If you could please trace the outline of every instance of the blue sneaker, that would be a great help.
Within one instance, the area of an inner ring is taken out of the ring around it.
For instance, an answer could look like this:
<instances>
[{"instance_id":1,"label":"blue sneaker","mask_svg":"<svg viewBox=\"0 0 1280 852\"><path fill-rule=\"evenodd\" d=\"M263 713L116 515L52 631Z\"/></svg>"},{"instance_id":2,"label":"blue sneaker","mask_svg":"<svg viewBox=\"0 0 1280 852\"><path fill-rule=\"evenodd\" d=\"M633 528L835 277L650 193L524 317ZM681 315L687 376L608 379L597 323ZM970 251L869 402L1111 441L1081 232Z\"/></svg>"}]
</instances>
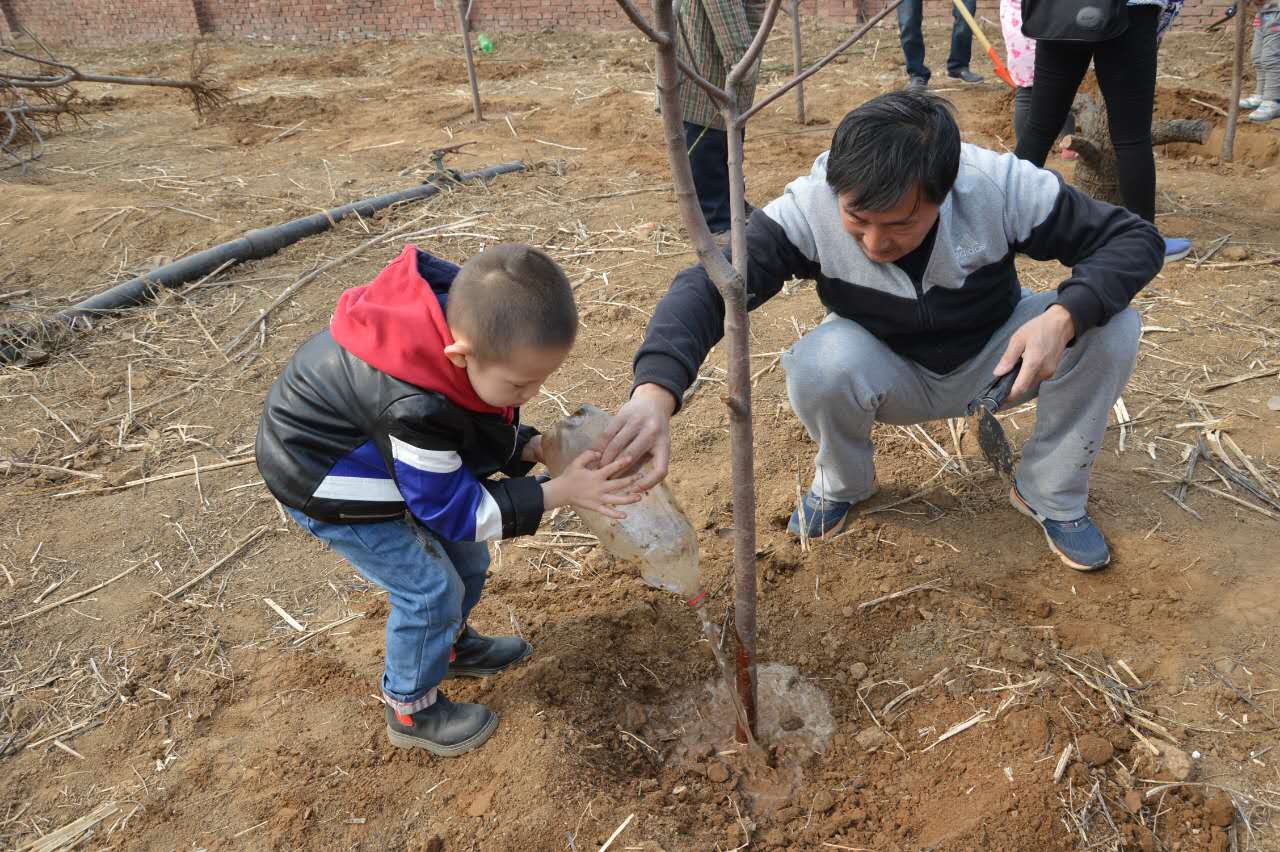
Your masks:
<instances>
[{"instance_id":1,"label":"blue sneaker","mask_svg":"<svg viewBox=\"0 0 1280 852\"><path fill-rule=\"evenodd\" d=\"M1165 248L1165 263L1175 262L1184 259L1190 252L1192 245L1190 240L1179 238L1168 238L1164 238Z\"/></svg>"},{"instance_id":2,"label":"blue sneaker","mask_svg":"<svg viewBox=\"0 0 1280 852\"><path fill-rule=\"evenodd\" d=\"M848 517L852 503L825 499L811 491L804 497L802 502L793 513L788 525L788 532L798 537L802 536L802 523L809 539L818 539L836 534L842 529Z\"/></svg>"},{"instance_id":3,"label":"blue sneaker","mask_svg":"<svg viewBox=\"0 0 1280 852\"><path fill-rule=\"evenodd\" d=\"M1036 521L1041 526L1051 550L1067 565L1075 570L1085 572L1097 570L1107 565L1110 560L1110 553L1105 538L1087 514L1073 521L1053 521L1035 511L1022 497L1015 486L1010 491L1010 499L1014 508Z\"/></svg>"}]
</instances>

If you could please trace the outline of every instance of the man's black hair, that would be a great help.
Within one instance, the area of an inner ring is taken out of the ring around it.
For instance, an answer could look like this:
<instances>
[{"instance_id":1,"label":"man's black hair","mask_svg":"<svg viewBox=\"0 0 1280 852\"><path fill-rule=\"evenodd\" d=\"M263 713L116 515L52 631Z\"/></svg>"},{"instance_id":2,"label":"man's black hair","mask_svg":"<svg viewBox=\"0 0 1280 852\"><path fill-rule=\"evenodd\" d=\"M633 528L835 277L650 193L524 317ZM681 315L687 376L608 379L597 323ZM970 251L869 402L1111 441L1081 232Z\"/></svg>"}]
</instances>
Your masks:
<instances>
[{"instance_id":1,"label":"man's black hair","mask_svg":"<svg viewBox=\"0 0 1280 852\"><path fill-rule=\"evenodd\" d=\"M874 212L890 209L918 183L923 199L940 205L952 187L958 174L961 146L960 133L948 101L926 93L898 91L875 97L848 113L835 132L827 164L826 180L838 197L848 194L844 204L854 209Z\"/></svg>"},{"instance_id":2,"label":"man's black hair","mask_svg":"<svg viewBox=\"0 0 1280 852\"><path fill-rule=\"evenodd\" d=\"M491 247L472 257L462 265L450 289L445 317L451 329L466 336L477 358L489 362L506 360L523 347L543 349L568 349L573 345L578 328L578 315L570 282L557 264L543 251L526 245L500 244Z\"/></svg>"}]
</instances>

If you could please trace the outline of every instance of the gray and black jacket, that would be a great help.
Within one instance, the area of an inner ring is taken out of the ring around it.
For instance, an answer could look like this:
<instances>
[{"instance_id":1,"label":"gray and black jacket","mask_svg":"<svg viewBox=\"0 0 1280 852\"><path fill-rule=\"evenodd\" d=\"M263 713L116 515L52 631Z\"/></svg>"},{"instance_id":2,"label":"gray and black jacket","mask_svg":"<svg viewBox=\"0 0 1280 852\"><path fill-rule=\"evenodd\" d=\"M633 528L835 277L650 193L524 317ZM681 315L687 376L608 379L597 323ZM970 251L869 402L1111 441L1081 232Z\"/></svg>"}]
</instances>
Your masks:
<instances>
[{"instance_id":1,"label":"gray and black jacket","mask_svg":"<svg viewBox=\"0 0 1280 852\"><path fill-rule=\"evenodd\" d=\"M900 265L871 262L843 227L837 199L826 180L827 152L817 158L810 173L789 183L782 196L752 214L748 227L748 307L753 310L777 293L792 278L815 280L819 298L828 310L860 324L897 353L942 376L974 357L1010 316L1022 295L1013 258L1018 252L1038 260L1056 260L1073 270L1058 287L1058 302L1073 316L1077 336L1117 315L1162 268L1164 243L1154 226L1125 209L1094 200L1051 173L1012 156L964 144L956 183L940 207L939 220L923 248L929 253L920 276L912 276ZM723 331L724 301L701 265L680 272L658 306L634 362L635 384L656 383L680 400Z\"/></svg>"}]
</instances>

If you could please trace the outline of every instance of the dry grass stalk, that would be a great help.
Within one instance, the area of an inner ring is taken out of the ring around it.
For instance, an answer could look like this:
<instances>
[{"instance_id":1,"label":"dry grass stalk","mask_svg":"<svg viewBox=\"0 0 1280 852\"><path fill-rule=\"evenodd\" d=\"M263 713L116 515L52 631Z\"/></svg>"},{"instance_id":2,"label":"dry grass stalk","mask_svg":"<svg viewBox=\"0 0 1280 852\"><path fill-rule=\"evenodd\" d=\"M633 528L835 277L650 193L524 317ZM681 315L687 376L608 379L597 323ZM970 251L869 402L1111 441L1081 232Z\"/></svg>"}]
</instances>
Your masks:
<instances>
[{"instance_id":1,"label":"dry grass stalk","mask_svg":"<svg viewBox=\"0 0 1280 852\"><path fill-rule=\"evenodd\" d=\"M14 617L4 622L0 626L11 627L19 623L80 599L104 588L131 573L139 567L155 558L155 555L147 557L121 572L101 583L19 616Z\"/></svg>"},{"instance_id":2,"label":"dry grass stalk","mask_svg":"<svg viewBox=\"0 0 1280 852\"><path fill-rule=\"evenodd\" d=\"M263 525L258 527L235 544L230 551L199 574L163 597L167 601L172 602L180 595L197 583L210 576L219 568L237 555L264 534L270 530L269 526Z\"/></svg>"},{"instance_id":3,"label":"dry grass stalk","mask_svg":"<svg viewBox=\"0 0 1280 852\"><path fill-rule=\"evenodd\" d=\"M920 591L937 591L942 592L946 591L943 578L935 578L935 579L900 590L859 604L859 610L864 610L885 602L907 596Z\"/></svg>"}]
</instances>

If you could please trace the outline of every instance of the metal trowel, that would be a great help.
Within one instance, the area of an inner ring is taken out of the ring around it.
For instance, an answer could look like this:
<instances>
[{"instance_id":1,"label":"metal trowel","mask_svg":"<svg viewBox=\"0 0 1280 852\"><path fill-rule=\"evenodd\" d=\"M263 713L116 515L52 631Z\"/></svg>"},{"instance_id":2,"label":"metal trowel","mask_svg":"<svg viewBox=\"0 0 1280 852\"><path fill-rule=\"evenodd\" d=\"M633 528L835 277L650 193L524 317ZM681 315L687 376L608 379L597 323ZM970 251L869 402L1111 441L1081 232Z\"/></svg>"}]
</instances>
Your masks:
<instances>
[{"instance_id":1,"label":"metal trowel","mask_svg":"<svg viewBox=\"0 0 1280 852\"><path fill-rule=\"evenodd\" d=\"M995 470L1008 481L1013 479L1013 452L1001 425L994 415L1007 398L1022 366L1020 359L1009 372L994 381L967 406L967 415L976 418L979 445L985 457Z\"/></svg>"}]
</instances>

